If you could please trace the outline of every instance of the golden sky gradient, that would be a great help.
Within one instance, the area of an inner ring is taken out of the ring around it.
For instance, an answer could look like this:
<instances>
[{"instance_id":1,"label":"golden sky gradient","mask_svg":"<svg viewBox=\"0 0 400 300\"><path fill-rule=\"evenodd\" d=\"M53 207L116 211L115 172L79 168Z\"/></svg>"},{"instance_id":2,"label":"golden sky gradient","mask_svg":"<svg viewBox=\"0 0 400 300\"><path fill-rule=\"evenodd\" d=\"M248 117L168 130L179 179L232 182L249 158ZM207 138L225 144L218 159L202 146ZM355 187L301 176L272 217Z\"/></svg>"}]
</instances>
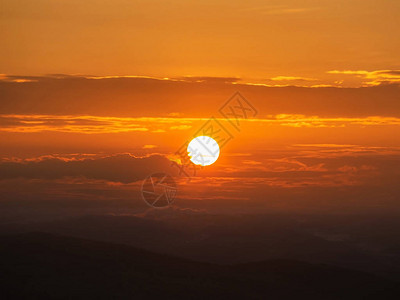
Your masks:
<instances>
[{"instance_id":1,"label":"golden sky gradient","mask_svg":"<svg viewBox=\"0 0 400 300\"><path fill-rule=\"evenodd\" d=\"M228 130L231 138L226 145L222 145L219 159L212 165L198 171L189 182L178 176L179 190L176 205L193 208L247 211L323 211L327 212L400 211L400 170L400 0L322 0L238 1L74 0L0 0L0 177L1 207L10 214L31 213L30 206L44 213L70 211L71 207L111 213L130 213L147 208L140 196L140 183L153 172L165 172L177 175L182 162L177 153L212 117ZM238 91L253 105L257 112L248 119L240 118L240 129L223 117L219 108Z\"/></svg>"},{"instance_id":2,"label":"golden sky gradient","mask_svg":"<svg viewBox=\"0 0 400 300\"><path fill-rule=\"evenodd\" d=\"M0 73L11 75L78 74L98 76L111 75L137 75L159 77L203 76L240 78L243 82L273 85L295 85L318 86L322 85L355 86L378 83L382 81L400 81L399 73L387 73L400 68L400 28L399 24L400 2L396 0L286 0L264 1L260 0L238 1L225 0L209 1L175 0L171 1L153 0L90 0L86 1L70 0L18 0L2 0L0 12Z\"/></svg>"}]
</instances>

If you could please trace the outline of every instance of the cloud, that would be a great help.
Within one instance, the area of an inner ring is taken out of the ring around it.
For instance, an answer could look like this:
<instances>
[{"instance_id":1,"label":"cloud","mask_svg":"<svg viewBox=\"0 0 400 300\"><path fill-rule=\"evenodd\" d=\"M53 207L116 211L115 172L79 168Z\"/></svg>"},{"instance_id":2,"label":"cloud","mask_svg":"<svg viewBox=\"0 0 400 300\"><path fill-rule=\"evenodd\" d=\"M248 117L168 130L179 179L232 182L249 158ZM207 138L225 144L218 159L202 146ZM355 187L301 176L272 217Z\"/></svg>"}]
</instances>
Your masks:
<instances>
[{"instance_id":1,"label":"cloud","mask_svg":"<svg viewBox=\"0 0 400 300\"><path fill-rule=\"evenodd\" d=\"M171 126L170 129L173 130L187 130L193 127L190 125L179 125L177 126Z\"/></svg>"},{"instance_id":2,"label":"cloud","mask_svg":"<svg viewBox=\"0 0 400 300\"><path fill-rule=\"evenodd\" d=\"M202 83L217 83L226 84L239 82L242 79L238 77L216 77L198 76L184 76L186 77L181 77L173 78L173 79L181 81L191 82Z\"/></svg>"},{"instance_id":3,"label":"cloud","mask_svg":"<svg viewBox=\"0 0 400 300\"><path fill-rule=\"evenodd\" d=\"M44 76L32 76L14 75L0 74L0 81L11 82L32 82L45 81L68 80L80 80L84 79L91 80L114 79L139 79L158 80L162 81L163 80L172 80L174 79L166 78L149 76L139 75L111 75L97 76L93 75L73 74L48 74Z\"/></svg>"},{"instance_id":4,"label":"cloud","mask_svg":"<svg viewBox=\"0 0 400 300\"><path fill-rule=\"evenodd\" d=\"M152 149L157 148L157 146L155 145L148 144L150 145L145 145L144 144L143 149Z\"/></svg>"},{"instance_id":5,"label":"cloud","mask_svg":"<svg viewBox=\"0 0 400 300\"><path fill-rule=\"evenodd\" d=\"M91 116L87 115L83 116L59 115L0 115L0 132L28 133L45 132L59 132L89 134L106 134L133 132L142 132L163 133L178 130L187 130L193 128L195 124L199 124L208 120L207 118L190 118L158 117L134 118ZM254 123L275 125L288 127L329 128L337 128L349 126L383 126L400 125L400 118L393 117L373 116L353 118L339 117L330 117L310 116L298 114L278 114L276 115L269 115L263 118L242 120L240 121L244 123ZM216 119L223 123L227 121L222 118Z\"/></svg>"},{"instance_id":6,"label":"cloud","mask_svg":"<svg viewBox=\"0 0 400 300\"><path fill-rule=\"evenodd\" d=\"M275 76L277 77L270 78L270 80L275 81L314 81L318 79L302 77L292 76Z\"/></svg>"},{"instance_id":7,"label":"cloud","mask_svg":"<svg viewBox=\"0 0 400 300\"><path fill-rule=\"evenodd\" d=\"M319 128L328 127L345 127L351 125L373 126L380 125L400 125L400 118L395 118L374 116L362 118L327 118L315 116L293 115L283 114L275 116L275 120L282 126L297 127L315 127Z\"/></svg>"},{"instance_id":8,"label":"cloud","mask_svg":"<svg viewBox=\"0 0 400 300\"><path fill-rule=\"evenodd\" d=\"M235 92L239 91L261 112L272 114L295 114L329 116L344 116L348 117L377 115L382 116L400 116L399 87L392 85L384 85L359 88L321 88L318 82L310 82L314 88L294 87L295 86L277 87L275 85L293 85L294 80L270 81L274 84L253 84L220 80L218 84L206 80L202 82L178 80L160 80L152 78L135 78L89 79L82 77L71 76L57 78L53 77L18 77L18 78L38 81L22 84L0 80L0 110L3 115L31 115L102 116L105 126L101 130L105 132L118 124L111 119L107 120L103 116L110 116L131 118L148 117L168 117L178 119L182 116L208 118L218 110ZM136 122L124 127L129 131L141 130L146 131L168 130L168 128L135 127ZM71 127L63 126L63 130L75 130L81 121L71 119ZM395 71L389 71L385 76L397 76ZM90 125L82 124L90 132ZM100 120L89 120L96 123Z\"/></svg>"},{"instance_id":9,"label":"cloud","mask_svg":"<svg viewBox=\"0 0 400 300\"><path fill-rule=\"evenodd\" d=\"M398 167L400 149L393 147L370 147L359 145L333 144L304 144L281 147L251 154L231 156L235 159L229 164L222 163L213 168L199 171L189 184L184 177L175 177L178 185L178 192L175 204L181 207L201 207L208 210L218 207L224 207L227 211L236 206L250 210L266 209L272 205L277 205L286 210L296 207L299 211L310 208L316 209L327 206L332 211L343 206L355 210L366 209L369 205L375 209L380 206L389 210L399 206L397 199L400 194L399 184L400 172ZM63 157L50 155L27 159L0 162L0 189L2 196L0 204L3 211L8 207L23 207L31 211L36 209L50 212L55 208L62 211L76 207L81 214L86 209L96 213L100 211L126 213L131 209L146 206L140 197L140 188L141 180L153 172L168 171L171 163L165 156L157 155L138 157L127 154L120 154L103 156L90 154L74 154Z\"/></svg>"},{"instance_id":10,"label":"cloud","mask_svg":"<svg viewBox=\"0 0 400 300\"><path fill-rule=\"evenodd\" d=\"M31 76L13 76L4 74L0 74L0 81L18 83L36 82L38 81L37 77Z\"/></svg>"},{"instance_id":11,"label":"cloud","mask_svg":"<svg viewBox=\"0 0 400 300\"><path fill-rule=\"evenodd\" d=\"M62 116L52 115L0 115L0 131L11 132L36 132L49 131L75 133L93 134L104 133L131 132L139 131L140 132L149 131L148 123L142 119L122 118L91 116L70 116L66 115Z\"/></svg>"},{"instance_id":12,"label":"cloud","mask_svg":"<svg viewBox=\"0 0 400 300\"><path fill-rule=\"evenodd\" d=\"M16 178L37 179L46 179L51 180L69 177L81 177L89 179L104 180L116 182L127 183L134 182L145 178L153 173L162 172L172 174L176 174L176 169L171 166L171 161L162 155L154 155L142 157L136 157L129 154L120 154L97 158L86 158L78 160L66 160L61 158L41 157L39 160L2 162L0 164L0 180Z\"/></svg>"},{"instance_id":13,"label":"cloud","mask_svg":"<svg viewBox=\"0 0 400 300\"><path fill-rule=\"evenodd\" d=\"M367 81L364 81L364 85L369 86L374 86L388 84L400 84L400 70L377 70L373 71L357 70L331 70L326 73L332 74L336 74L353 75L357 77L361 77Z\"/></svg>"}]
</instances>

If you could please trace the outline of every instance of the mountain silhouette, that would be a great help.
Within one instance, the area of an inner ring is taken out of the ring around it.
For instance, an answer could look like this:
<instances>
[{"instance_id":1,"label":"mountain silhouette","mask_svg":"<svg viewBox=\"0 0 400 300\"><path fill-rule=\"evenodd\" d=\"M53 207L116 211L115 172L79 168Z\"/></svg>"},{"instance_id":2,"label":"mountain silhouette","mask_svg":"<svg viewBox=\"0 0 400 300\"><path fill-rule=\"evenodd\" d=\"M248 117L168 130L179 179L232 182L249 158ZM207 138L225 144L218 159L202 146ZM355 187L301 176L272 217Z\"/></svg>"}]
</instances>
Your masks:
<instances>
[{"instance_id":1,"label":"mountain silhouette","mask_svg":"<svg viewBox=\"0 0 400 300\"><path fill-rule=\"evenodd\" d=\"M3 299L155 299L161 297L167 299L219 299L223 298L266 299L398 299L400 291L397 283L368 273L339 268L327 265L307 263L289 260L271 260L262 262L231 265L221 265L197 262L172 256L154 253L129 246L44 233L22 233L24 234L4 235L0 237L1 291Z\"/></svg>"}]
</instances>

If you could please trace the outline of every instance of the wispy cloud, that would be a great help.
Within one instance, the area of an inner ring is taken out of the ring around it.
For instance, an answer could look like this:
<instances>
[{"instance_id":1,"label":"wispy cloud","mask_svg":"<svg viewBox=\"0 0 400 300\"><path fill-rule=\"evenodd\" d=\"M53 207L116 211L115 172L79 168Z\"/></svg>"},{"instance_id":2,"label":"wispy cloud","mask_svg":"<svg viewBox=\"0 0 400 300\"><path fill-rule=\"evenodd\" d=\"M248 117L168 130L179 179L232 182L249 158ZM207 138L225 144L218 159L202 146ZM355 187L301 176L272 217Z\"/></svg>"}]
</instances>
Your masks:
<instances>
[{"instance_id":1,"label":"wispy cloud","mask_svg":"<svg viewBox=\"0 0 400 300\"><path fill-rule=\"evenodd\" d=\"M155 145L149 144L147 144L143 146L143 149L153 149L158 147Z\"/></svg>"},{"instance_id":2,"label":"wispy cloud","mask_svg":"<svg viewBox=\"0 0 400 300\"><path fill-rule=\"evenodd\" d=\"M179 130L188 130L209 119L206 118L185 118L163 117L141 117L137 118L119 117L52 115L0 115L0 131L7 132L23 132L27 133L48 131L87 134L134 132L141 132L164 133ZM324 128L337 128L349 126L400 126L400 118L392 117L374 116L354 118L346 117L328 117L310 116L299 114L278 114L256 119L242 119L242 122L266 124L289 127ZM227 122L225 119L219 118L219 122Z\"/></svg>"},{"instance_id":3,"label":"wispy cloud","mask_svg":"<svg viewBox=\"0 0 400 300\"><path fill-rule=\"evenodd\" d=\"M0 131L9 132L38 132L49 131L75 133L89 134L110 133L133 132L146 132L148 131L161 133L167 130L186 130L193 127L189 124L193 121L204 120L201 118L165 118L159 117L152 118L144 117L140 118L114 117L91 116L51 115L0 115Z\"/></svg>"},{"instance_id":4,"label":"wispy cloud","mask_svg":"<svg viewBox=\"0 0 400 300\"><path fill-rule=\"evenodd\" d=\"M377 70L373 71L359 70L332 70L327 72L329 74L335 74L352 75L361 78L365 79L363 83L367 86L373 86L385 84L400 84L400 70Z\"/></svg>"},{"instance_id":5,"label":"wispy cloud","mask_svg":"<svg viewBox=\"0 0 400 300\"><path fill-rule=\"evenodd\" d=\"M270 80L275 81L314 81L318 79L313 78L302 77L296 76L275 76L277 77L270 78Z\"/></svg>"},{"instance_id":6,"label":"wispy cloud","mask_svg":"<svg viewBox=\"0 0 400 300\"><path fill-rule=\"evenodd\" d=\"M170 129L173 130L187 130L193 127L190 125L178 125L176 126L171 126Z\"/></svg>"},{"instance_id":7,"label":"wispy cloud","mask_svg":"<svg viewBox=\"0 0 400 300\"><path fill-rule=\"evenodd\" d=\"M31 76L24 78L26 77L20 76L12 76L5 74L0 74L0 81L12 82L19 83L33 82L37 82L39 80L34 77L31 77Z\"/></svg>"},{"instance_id":8,"label":"wispy cloud","mask_svg":"<svg viewBox=\"0 0 400 300\"><path fill-rule=\"evenodd\" d=\"M78 82L84 82L87 84L95 84L96 81L100 85L102 81L110 81L117 85L128 81L132 83L132 88L136 84L143 84L144 81L155 85L160 84L168 83L173 85L178 84L192 84L193 86L206 84L211 86L226 85L260 86L267 87L303 87L316 88L335 87L339 88L343 87L343 77L338 80L327 80L305 76L279 75L268 78L252 78L230 77L196 76L166 77L160 77L141 75L95 75L65 74L53 74L42 76L28 76L0 74L0 83L30 83L35 82L39 84L51 84L60 83L64 81L70 84ZM350 70L332 70L325 73L331 74L355 76L352 78L369 79L362 84L365 86L373 86L388 83L395 83L400 81L398 70L386 70L370 71L358 70L354 71ZM358 82L348 86L360 87L360 83Z\"/></svg>"}]
</instances>

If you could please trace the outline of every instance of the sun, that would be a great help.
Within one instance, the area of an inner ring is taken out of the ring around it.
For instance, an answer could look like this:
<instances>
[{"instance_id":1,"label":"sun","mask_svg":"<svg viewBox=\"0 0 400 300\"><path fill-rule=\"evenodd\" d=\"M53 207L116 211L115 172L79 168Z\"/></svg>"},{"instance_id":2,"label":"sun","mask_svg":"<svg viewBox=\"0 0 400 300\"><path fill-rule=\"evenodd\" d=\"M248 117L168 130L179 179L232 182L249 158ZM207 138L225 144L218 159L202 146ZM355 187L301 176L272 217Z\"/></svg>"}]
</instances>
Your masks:
<instances>
[{"instance_id":1,"label":"sun","mask_svg":"<svg viewBox=\"0 0 400 300\"><path fill-rule=\"evenodd\" d=\"M187 151L191 161L196 165L207 166L212 164L216 162L218 158L220 153L220 149L218 143L212 138L208 136L197 136L188 144Z\"/></svg>"}]
</instances>

